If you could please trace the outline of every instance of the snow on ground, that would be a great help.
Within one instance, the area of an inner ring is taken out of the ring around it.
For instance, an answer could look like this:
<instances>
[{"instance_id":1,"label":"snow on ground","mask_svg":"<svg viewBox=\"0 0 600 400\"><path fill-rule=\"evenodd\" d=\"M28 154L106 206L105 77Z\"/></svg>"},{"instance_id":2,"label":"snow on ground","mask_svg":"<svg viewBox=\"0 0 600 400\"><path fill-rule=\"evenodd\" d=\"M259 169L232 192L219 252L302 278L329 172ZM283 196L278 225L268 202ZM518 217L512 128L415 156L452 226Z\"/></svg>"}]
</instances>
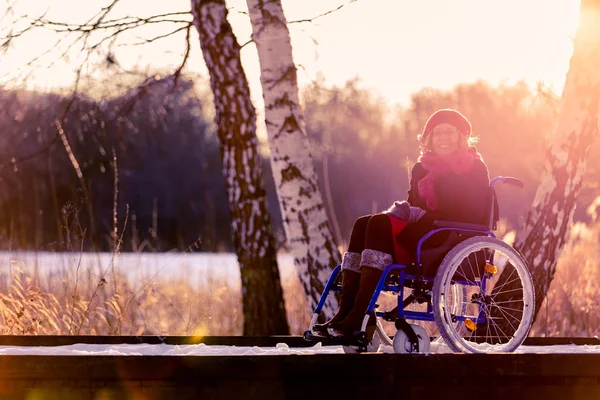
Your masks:
<instances>
[{"instance_id":1,"label":"snow on ground","mask_svg":"<svg viewBox=\"0 0 600 400\"><path fill-rule=\"evenodd\" d=\"M331 354L344 354L343 346L323 346L319 344L312 347L301 348L297 347L290 347L286 344L280 343L275 347L246 347L213 345L209 346L202 344L193 345L143 344L132 345L128 344L110 345L80 344L50 347L46 346L30 347L0 346L0 355L43 355L72 356L76 355L87 356L180 356L212 356L216 355L227 356L235 355L246 356L266 355ZM592 353L600 353L600 345L558 345L556 346L522 346L514 353L575 353L579 354ZM430 354L452 353L444 344L432 343ZM381 346L380 353L393 353L393 349L389 346Z\"/></svg>"}]
</instances>

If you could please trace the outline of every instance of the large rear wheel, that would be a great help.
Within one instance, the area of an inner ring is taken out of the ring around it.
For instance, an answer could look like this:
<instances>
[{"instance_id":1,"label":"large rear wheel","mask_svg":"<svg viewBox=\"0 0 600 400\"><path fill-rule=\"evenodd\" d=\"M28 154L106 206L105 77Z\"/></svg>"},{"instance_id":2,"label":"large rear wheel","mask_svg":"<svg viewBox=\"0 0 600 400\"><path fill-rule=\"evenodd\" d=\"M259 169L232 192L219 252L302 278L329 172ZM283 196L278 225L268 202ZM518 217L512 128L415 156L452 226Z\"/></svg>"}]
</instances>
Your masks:
<instances>
[{"instance_id":1,"label":"large rear wheel","mask_svg":"<svg viewBox=\"0 0 600 400\"><path fill-rule=\"evenodd\" d=\"M433 287L433 304L436 326L447 345L455 352L477 353L494 352L511 352L521 345L527 336L533 321L534 307L534 291L531 277L525 261L517 251L501 240L489 237L472 237L455 246L445 257L438 270Z\"/></svg>"}]
</instances>

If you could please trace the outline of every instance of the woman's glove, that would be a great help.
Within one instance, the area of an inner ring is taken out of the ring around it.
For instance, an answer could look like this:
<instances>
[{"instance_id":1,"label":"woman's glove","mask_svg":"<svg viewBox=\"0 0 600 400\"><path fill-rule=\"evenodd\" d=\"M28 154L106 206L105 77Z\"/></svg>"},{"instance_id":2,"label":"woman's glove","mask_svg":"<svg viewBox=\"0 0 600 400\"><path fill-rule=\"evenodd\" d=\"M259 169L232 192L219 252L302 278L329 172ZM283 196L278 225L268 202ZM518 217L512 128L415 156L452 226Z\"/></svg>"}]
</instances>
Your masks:
<instances>
[{"instance_id":1,"label":"woman's glove","mask_svg":"<svg viewBox=\"0 0 600 400\"><path fill-rule=\"evenodd\" d=\"M426 211L418 207L412 206L410 208L410 218L407 222L413 223L417 222L424 214L425 216Z\"/></svg>"},{"instance_id":2,"label":"woman's glove","mask_svg":"<svg viewBox=\"0 0 600 400\"><path fill-rule=\"evenodd\" d=\"M426 212L420 208L412 206L406 201L396 201L383 213L389 214L406 221L410 223L417 222Z\"/></svg>"}]
</instances>

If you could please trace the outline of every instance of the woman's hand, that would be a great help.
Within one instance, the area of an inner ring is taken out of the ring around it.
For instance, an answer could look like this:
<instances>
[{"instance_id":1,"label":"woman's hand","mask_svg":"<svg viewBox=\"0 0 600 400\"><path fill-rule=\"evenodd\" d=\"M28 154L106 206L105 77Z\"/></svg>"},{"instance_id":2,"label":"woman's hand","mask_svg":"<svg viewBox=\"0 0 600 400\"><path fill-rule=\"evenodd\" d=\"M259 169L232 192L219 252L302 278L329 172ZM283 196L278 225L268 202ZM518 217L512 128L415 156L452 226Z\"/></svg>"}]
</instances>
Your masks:
<instances>
[{"instance_id":1,"label":"woman's hand","mask_svg":"<svg viewBox=\"0 0 600 400\"><path fill-rule=\"evenodd\" d=\"M396 201L383 213L389 214L406 221L410 223L417 222L425 213L425 211L418 207L410 206L409 202L403 201Z\"/></svg>"},{"instance_id":2,"label":"woman's hand","mask_svg":"<svg viewBox=\"0 0 600 400\"><path fill-rule=\"evenodd\" d=\"M418 207L411 206L410 209L410 216L408 222L413 223L417 222L426 212L426 211Z\"/></svg>"}]
</instances>

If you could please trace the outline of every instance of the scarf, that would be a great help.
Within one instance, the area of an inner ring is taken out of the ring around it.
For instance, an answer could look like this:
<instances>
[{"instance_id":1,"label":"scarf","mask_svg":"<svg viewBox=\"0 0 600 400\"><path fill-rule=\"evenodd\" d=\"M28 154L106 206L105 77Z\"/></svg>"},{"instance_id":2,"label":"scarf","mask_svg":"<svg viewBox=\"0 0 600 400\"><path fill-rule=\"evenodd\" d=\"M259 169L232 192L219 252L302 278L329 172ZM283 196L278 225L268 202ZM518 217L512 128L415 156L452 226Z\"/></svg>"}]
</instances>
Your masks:
<instances>
[{"instance_id":1,"label":"scarf","mask_svg":"<svg viewBox=\"0 0 600 400\"><path fill-rule=\"evenodd\" d=\"M435 193L434 182L439 178L452 172L458 175L466 172L470 170L473 164L474 160L481 160L480 156L474 148L470 150L463 148L455 153L444 155L423 154L419 159L428 174L418 182L418 186L419 196L423 198L431 211L436 210L438 206L438 200Z\"/></svg>"}]
</instances>

